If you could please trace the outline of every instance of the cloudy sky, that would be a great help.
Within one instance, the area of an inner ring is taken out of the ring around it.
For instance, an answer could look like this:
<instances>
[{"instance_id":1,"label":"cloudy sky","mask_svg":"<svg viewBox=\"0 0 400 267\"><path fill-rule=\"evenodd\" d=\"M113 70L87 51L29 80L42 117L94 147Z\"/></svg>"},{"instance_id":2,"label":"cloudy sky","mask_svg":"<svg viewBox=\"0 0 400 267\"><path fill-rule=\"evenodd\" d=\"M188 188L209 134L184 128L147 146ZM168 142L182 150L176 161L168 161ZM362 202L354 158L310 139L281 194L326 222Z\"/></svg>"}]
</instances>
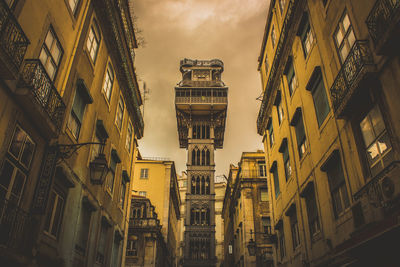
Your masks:
<instances>
[{"instance_id":1,"label":"cloudy sky","mask_svg":"<svg viewBox=\"0 0 400 267\"><path fill-rule=\"evenodd\" d=\"M165 157L175 161L178 174L186 169L186 158L187 150L179 148L174 102L174 87L181 79L179 68L179 61L184 58L199 59L208 59L219 58L224 62L225 70L221 78L229 88L228 97L228 108L224 148L216 151L216 175L228 174L230 163L237 164L243 151L253 151L263 148L262 139L256 132L256 122L260 101L255 99L261 94L261 85L260 76L257 70L257 62L264 30L269 0L133 0L135 14L138 26L141 30L146 43L144 47L137 49L136 68L139 79L145 81L150 91L144 106L144 117L145 125L144 136L139 142L139 148L143 157Z\"/></svg>"}]
</instances>

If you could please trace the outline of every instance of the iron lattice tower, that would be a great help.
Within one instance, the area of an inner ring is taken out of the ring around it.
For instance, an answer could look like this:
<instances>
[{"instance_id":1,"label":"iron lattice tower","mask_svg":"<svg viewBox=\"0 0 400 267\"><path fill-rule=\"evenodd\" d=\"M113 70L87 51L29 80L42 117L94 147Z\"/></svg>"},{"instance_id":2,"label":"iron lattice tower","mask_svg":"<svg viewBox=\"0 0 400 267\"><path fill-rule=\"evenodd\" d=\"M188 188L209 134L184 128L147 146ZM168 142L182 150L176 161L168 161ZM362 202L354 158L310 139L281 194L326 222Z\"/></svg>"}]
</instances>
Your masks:
<instances>
[{"instance_id":1,"label":"iron lattice tower","mask_svg":"<svg viewBox=\"0 0 400 267\"><path fill-rule=\"evenodd\" d=\"M215 168L214 153L215 149L222 148L224 136L227 105L227 96L228 88L221 80L221 75L224 69L223 62L217 59L207 60L197 60L185 59L180 61L180 70L182 74L182 79L175 88L175 102L180 148L187 148L187 188L185 214L184 253L183 266L215 266L216 261L215 252L215 205L214 176Z\"/></svg>"}]
</instances>

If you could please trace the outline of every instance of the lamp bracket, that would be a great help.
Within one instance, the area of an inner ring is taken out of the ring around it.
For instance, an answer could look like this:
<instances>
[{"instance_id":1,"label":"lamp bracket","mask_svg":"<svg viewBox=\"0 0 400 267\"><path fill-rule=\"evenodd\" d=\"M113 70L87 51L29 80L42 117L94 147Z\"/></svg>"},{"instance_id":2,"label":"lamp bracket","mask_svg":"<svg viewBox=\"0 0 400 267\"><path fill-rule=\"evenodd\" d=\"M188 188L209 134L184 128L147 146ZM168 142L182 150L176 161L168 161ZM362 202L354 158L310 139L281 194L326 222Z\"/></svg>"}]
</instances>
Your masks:
<instances>
[{"instance_id":1,"label":"lamp bracket","mask_svg":"<svg viewBox=\"0 0 400 267\"><path fill-rule=\"evenodd\" d=\"M84 146L89 145L101 145L103 148L105 145L105 143L95 142L84 142L86 143L68 144L55 144L54 146L57 148L59 156L59 159L67 159L71 157L73 153L74 153L79 149Z\"/></svg>"}]
</instances>

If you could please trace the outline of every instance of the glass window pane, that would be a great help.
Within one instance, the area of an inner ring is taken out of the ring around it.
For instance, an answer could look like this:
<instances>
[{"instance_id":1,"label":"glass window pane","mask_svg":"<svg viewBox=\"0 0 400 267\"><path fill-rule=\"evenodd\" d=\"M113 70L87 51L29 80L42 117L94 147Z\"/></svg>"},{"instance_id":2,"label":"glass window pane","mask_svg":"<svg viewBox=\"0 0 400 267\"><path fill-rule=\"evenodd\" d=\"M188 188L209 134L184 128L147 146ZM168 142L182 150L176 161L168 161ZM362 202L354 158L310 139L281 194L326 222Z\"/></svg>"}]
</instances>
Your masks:
<instances>
[{"instance_id":1,"label":"glass window pane","mask_svg":"<svg viewBox=\"0 0 400 267\"><path fill-rule=\"evenodd\" d=\"M6 192L8 191L8 188L13 174L14 168L14 166L7 160L5 160L3 165L2 170L0 174L0 190ZM5 193L4 194L5 196Z\"/></svg>"},{"instance_id":2,"label":"glass window pane","mask_svg":"<svg viewBox=\"0 0 400 267\"><path fill-rule=\"evenodd\" d=\"M337 46L340 46L341 42L342 44L343 39L343 35L340 29L338 29L335 36L337 44Z\"/></svg>"},{"instance_id":3,"label":"glass window pane","mask_svg":"<svg viewBox=\"0 0 400 267\"><path fill-rule=\"evenodd\" d=\"M345 43L341 48L340 51L341 59L343 63L347 57L348 53L349 53L349 49Z\"/></svg>"},{"instance_id":4,"label":"glass window pane","mask_svg":"<svg viewBox=\"0 0 400 267\"><path fill-rule=\"evenodd\" d=\"M352 29L351 28L347 38L349 45L350 50L352 48L356 38L355 37L354 33Z\"/></svg>"},{"instance_id":5,"label":"glass window pane","mask_svg":"<svg viewBox=\"0 0 400 267\"><path fill-rule=\"evenodd\" d=\"M15 130L11 144L9 150L10 153L18 159L23 145L26 134L24 132L21 128L17 126L15 129Z\"/></svg>"},{"instance_id":6,"label":"glass window pane","mask_svg":"<svg viewBox=\"0 0 400 267\"><path fill-rule=\"evenodd\" d=\"M343 19L343 27L346 32L347 30L348 29L350 25L350 21L348 15L349 14L345 14L345 15Z\"/></svg>"},{"instance_id":7,"label":"glass window pane","mask_svg":"<svg viewBox=\"0 0 400 267\"><path fill-rule=\"evenodd\" d=\"M379 108L377 107L379 106L375 106L371 111L369 114L371 121L375 134L375 136L379 136L385 129L385 127L383 119Z\"/></svg>"},{"instance_id":8,"label":"glass window pane","mask_svg":"<svg viewBox=\"0 0 400 267\"><path fill-rule=\"evenodd\" d=\"M49 50L52 46L54 41L54 37L51 31L52 30L49 30L46 37L45 42L46 45Z\"/></svg>"},{"instance_id":9,"label":"glass window pane","mask_svg":"<svg viewBox=\"0 0 400 267\"><path fill-rule=\"evenodd\" d=\"M54 45L52 49L51 48L51 53L52 57L55 62L56 65L58 65L60 59L61 51L58 45Z\"/></svg>"},{"instance_id":10,"label":"glass window pane","mask_svg":"<svg viewBox=\"0 0 400 267\"><path fill-rule=\"evenodd\" d=\"M34 154L35 146L35 145L29 137L27 137L26 140L21 158L21 163L27 167L28 168L29 168L33 154Z\"/></svg>"},{"instance_id":11,"label":"glass window pane","mask_svg":"<svg viewBox=\"0 0 400 267\"><path fill-rule=\"evenodd\" d=\"M48 60L46 65L45 66L47 73L49 76L51 80L53 80L55 75L56 67L52 62L51 60Z\"/></svg>"},{"instance_id":12,"label":"glass window pane","mask_svg":"<svg viewBox=\"0 0 400 267\"><path fill-rule=\"evenodd\" d=\"M44 229L44 230L48 232L50 231L50 227L51 219L53 214L54 206L56 198L56 195L54 191L51 191L50 195L49 202L51 206L48 211L45 222Z\"/></svg>"},{"instance_id":13,"label":"glass window pane","mask_svg":"<svg viewBox=\"0 0 400 267\"><path fill-rule=\"evenodd\" d=\"M360 126L361 130L365 144L367 147L372 143L375 138L375 135L373 131L372 126L369 119L369 116L367 116L361 121Z\"/></svg>"},{"instance_id":14,"label":"glass window pane","mask_svg":"<svg viewBox=\"0 0 400 267\"><path fill-rule=\"evenodd\" d=\"M44 48L42 48L39 58L43 66L45 66L47 62L49 56Z\"/></svg>"},{"instance_id":15,"label":"glass window pane","mask_svg":"<svg viewBox=\"0 0 400 267\"><path fill-rule=\"evenodd\" d=\"M51 233L53 235L56 237L58 236L59 229L61 224L62 216L63 211L64 201L62 197L58 195L58 199L56 209L54 216L54 218Z\"/></svg>"},{"instance_id":16,"label":"glass window pane","mask_svg":"<svg viewBox=\"0 0 400 267\"><path fill-rule=\"evenodd\" d=\"M21 171L17 170L17 172L14 181L13 187L11 192L16 198L17 201L14 203L18 204L23 190L26 178L26 177Z\"/></svg>"},{"instance_id":17,"label":"glass window pane","mask_svg":"<svg viewBox=\"0 0 400 267\"><path fill-rule=\"evenodd\" d=\"M388 134L386 133L378 139L377 144L379 151L382 155L386 153L391 147L391 145Z\"/></svg>"}]
</instances>

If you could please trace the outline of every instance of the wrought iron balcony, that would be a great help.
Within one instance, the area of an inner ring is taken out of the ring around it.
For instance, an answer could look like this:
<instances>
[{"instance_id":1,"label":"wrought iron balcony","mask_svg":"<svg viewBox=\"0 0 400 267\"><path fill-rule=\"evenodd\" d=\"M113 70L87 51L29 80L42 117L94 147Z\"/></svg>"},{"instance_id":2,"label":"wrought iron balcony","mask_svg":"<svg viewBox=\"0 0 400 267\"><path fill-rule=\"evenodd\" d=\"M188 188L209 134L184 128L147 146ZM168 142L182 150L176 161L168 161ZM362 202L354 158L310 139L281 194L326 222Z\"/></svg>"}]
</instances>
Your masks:
<instances>
[{"instance_id":1,"label":"wrought iron balcony","mask_svg":"<svg viewBox=\"0 0 400 267\"><path fill-rule=\"evenodd\" d=\"M200 81L186 80L182 80L179 84L179 86L183 87L187 86L188 87L222 87L226 85L221 81L216 80L206 81Z\"/></svg>"},{"instance_id":2,"label":"wrought iron balcony","mask_svg":"<svg viewBox=\"0 0 400 267\"><path fill-rule=\"evenodd\" d=\"M175 102L177 104L222 104L227 104L227 97L221 97L202 96L198 97L176 97Z\"/></svg>"},{"instance_id":3,"label":"wrought iron balcony","mask_svg":"<svg viewBox=\"0 0 400 267\"><path fill-rule=\"evenodd\" d=\"M381 50L383 44L387 42L390 37L396 37L390 35L396 35L396 33L392 34L392 30L396 28L400 18L400 0L377 0L375 4L371 10L367 18L366 23L371 37L376 47L378 47L378 50Z\"/></svg>"},{"instance_id":4,"label":"wrought iron balcony","mask_svg":"<svg viewBox=\"0 0 400 267\"><path fill-rule=\"evenodd\" d=\"M31 219L29 215L19 207L13 203L7 200L3 199L0 203L0 244L5 246L11 249L15 249L19 251L24 251L27 247L27 235Z\"/></svg>"},{"instance_id":5,"label":"wrought iron balcony","mask_svg":"<svg viewBox=\"0 0 400 267\"><path fill-rule=\"evenodd\" d=\"M159 220L156 218L131 218L129 221L129 227L132 228L139 228L152 230L156 230L160 228Z\"/></svg>"},{"instance_id":6,"label":"wrought iron balcony","mask_svg":"<svg viewBox=\"0 0 400 267\"><path fill-rule=\"evenodd\" d=\"M21 72L21 76L18 85L20 87L28 88L30 92L33 96L36 103L45 111L52 122L57 129L61 128L61 126L66 107L62 99L49 76L46 71L40 60L36 59L30 59L25 61L23 68Z\"/></svg>"},{"instance_id":7,"label":"wrought iron balcony","mask_svg":"<svg viewBox=\"0 0 400 267\"><path fill-rule=\"evenodd\" d=\"M0 70L3 77L11 79L13 78L12 75L16 76L23 60L28 46L29 45L29 41L17 20L7 5L4 0L0 0L0 46L2 50L2 54L1 56L4 66L0 66ZM11 67L13 69L11 72L7 69Z\"/></svg>"},{"instance_id":8,"label":"wrought iron balcony","mask_svg":"<svg viewBox=\"0 0 400 267\"><path fill-rule=\"evenodd\" d=\"M350 99L354 94L361 82L367 75L367 74L375 71L375 66L373 62L373 58L368 45L368 41L364 40L357 40L354 44L342 66L330 90L330 92L335 112L339 117L342 116L345 109L348 105Z\"/></svg>"}]
</instances>

